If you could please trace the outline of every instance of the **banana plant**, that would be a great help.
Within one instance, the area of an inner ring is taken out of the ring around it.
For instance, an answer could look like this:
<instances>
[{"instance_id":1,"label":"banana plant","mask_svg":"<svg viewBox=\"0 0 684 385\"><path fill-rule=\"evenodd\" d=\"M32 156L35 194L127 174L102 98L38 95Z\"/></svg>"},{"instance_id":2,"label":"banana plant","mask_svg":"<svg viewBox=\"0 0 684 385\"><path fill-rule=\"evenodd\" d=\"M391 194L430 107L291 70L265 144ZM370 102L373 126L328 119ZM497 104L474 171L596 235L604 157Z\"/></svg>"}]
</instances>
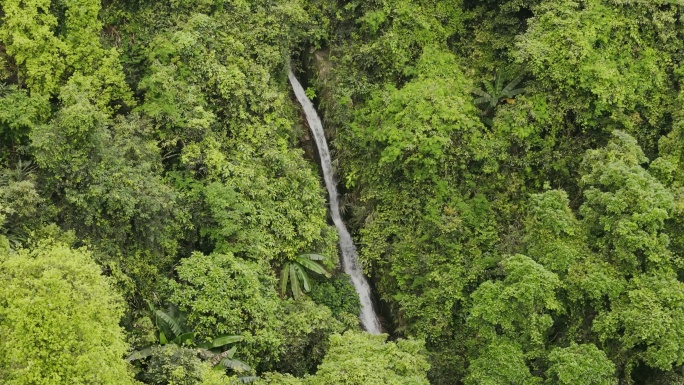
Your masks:
<instances>
[{"instance_id":1,"label":"banana plant","mask_svg":"<svg viewBox=\"0 0 684 385\"><path fill-rule=\"evenodd\" d=\"M224 335L214 338L210 341L195 342L196 333L190 330L185 327L185 314L179 311L177 307L172 305L165 311L155 309L153 305L148 303L151 311L154 317L155 325L158 330L158 345L174 344L185 347L195 347L200 357L209 361L217 369L224 370L228 368L239 372L252 370L248 365L234 357L236 347L234 346L229 350L222 352L217 351L224 346L241 341L245 338L238 335ZM148 357L152 355L154 344L131 353L126 359L130 362Z\"/></svg>"},{"instance_id":2,"label":"banana plant","mask_svg":"<svg viewBox=\"0 0 684 385\"><path fill-rule=\"evenodd\" d=\"M514 103L514 97L519 94L525 92L525 87L515 88L523 79L522 74L514 79L505 86L504 85L505 80L501 70L498 71L494 82L482 81L485 89L477 88L472 89L470 92L480 97L474 100L474 103L479 106L485 106L485 110L492 110L497 106L499 102L503 100L508 103Z\"/></svg>"},{"instance_id":3,"label":"banana plant","mask_svg":"<svg viewBox=\"0 0 684 385\"><path fill-rule=\"evenodd\" d=\"M318 254L299 254L293 261L289 261L284 264L281 270L281 292L282 296L286 296L289 281L291 291L293 296L296 300L300 298L304 292L310 292L311 288L311 283L307 271L308 270L312 271L330 278L332 276L319 261L323 261L327 258Z\"/></svg>"},{"instance_id":4,"label":"banana plant","mask_svg":"<svg viewBox=\"0 0 684 385\"><path fill-rule=\"evenodd\" d=\"M213 366L215 370L220 370L231 369L237 372L245 372L251 370L250 366L234 357L237 348L234 345L232 348L220 353L213 352L207 349L199 349L200 356L208 361Z\"/></svg>"}]
</instances>

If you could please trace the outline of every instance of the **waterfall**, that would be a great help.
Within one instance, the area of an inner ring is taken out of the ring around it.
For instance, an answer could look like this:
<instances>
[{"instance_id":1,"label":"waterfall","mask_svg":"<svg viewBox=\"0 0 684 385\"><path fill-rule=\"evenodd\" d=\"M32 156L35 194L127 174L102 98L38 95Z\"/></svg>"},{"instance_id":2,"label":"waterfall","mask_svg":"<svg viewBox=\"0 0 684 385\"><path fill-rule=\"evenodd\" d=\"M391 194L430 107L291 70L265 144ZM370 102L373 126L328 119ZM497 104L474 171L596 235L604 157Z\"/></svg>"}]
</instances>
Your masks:
<instances>
[{"instance_id":1,"label":"waterfall","mask_svg":"<svg viewBox=\"0 0 684 385\"><path fill-rule=\"evenodd\" d=\"M373 334L381 333L380 325L371 300L371 292L369 284L363 273L362 267L357 258L357 251L350 234L341 218L336 184L334 178L329 150L324 133L321 121L312 103L306 95L304 90L290 69L288 76L295 94L304 111L317 146L326 187L328 191L331 216L338 233L344 271L350 276L361 303L360 321L365 330Z\"/></svg>"}]
</instances>

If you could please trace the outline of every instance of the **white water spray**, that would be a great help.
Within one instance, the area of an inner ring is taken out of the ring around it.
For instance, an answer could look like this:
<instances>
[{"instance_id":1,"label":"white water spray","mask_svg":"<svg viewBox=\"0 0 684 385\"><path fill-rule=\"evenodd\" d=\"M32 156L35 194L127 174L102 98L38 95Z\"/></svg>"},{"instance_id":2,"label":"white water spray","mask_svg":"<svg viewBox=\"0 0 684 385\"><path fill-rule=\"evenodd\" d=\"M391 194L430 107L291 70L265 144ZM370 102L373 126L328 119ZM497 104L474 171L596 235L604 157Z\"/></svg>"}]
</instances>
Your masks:
<instances>
[{"instance_id":1,"label":"white water spray","mask_svg":"<svg viewBox=\"0 0 684 385\"><path fill-rule=\"evenodd\" d=\"M331 216L338 232L344 272L350 276L361 303L361 312L360 317L361 323L365 330L373 334L381 333L380 324L372 304L370 286L357 259L357 251L350 234L340 216L338 195L333 173L330 154L324 134L322 123L312 103L308 98L302 86L290 69L288 76L296 96L303 109L318 148L325 184L328 190Z\"/></svg>"}]
</instances>

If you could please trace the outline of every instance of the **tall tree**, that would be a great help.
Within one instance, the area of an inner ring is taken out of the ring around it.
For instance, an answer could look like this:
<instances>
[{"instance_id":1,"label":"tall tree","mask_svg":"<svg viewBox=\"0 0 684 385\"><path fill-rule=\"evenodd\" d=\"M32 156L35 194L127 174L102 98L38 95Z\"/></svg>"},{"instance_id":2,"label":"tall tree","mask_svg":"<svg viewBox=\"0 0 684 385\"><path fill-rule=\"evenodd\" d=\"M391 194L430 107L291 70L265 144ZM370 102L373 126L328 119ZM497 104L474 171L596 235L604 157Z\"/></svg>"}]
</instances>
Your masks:
<instances>
[{"instance_id":1,"label":"tall tree","mask_svg":"<svg viewBox=\"0 0 684 385\"><path fill-rule=\"evenodd\" d=\"M0 342L0 379L3 383L16 385L27 384L72 384L77 383L134 384L131 367L122 359L128 349L122 329L119 324L123 311L122 299L113 286L110 280L102 276L100 267L95 264L89 252L82 249L74 250L57 243L45 242L30 250L23 249L12 255L0 249L0 278L4 284L0 288L0 333L4 336Z\"/></svg>"}]
</instances>

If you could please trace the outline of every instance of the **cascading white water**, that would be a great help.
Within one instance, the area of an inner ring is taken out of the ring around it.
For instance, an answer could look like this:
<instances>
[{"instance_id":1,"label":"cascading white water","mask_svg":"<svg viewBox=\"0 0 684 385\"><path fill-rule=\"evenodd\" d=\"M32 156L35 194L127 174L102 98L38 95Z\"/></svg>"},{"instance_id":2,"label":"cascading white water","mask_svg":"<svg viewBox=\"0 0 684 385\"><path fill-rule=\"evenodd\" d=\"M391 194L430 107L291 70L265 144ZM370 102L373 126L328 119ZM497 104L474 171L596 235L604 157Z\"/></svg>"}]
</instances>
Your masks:
<instances>
[{"instance_id":1,"label":"cascading white water","mask_svg":"<svg viewBox=\"0 0 684 385\"><path fill-rule=\"evenodd\" d=\"M341 218L339 210L339 203L336 184L334 179L329 149L324 134L322 123L312 103L308 98L302 86L290 70L288 76L295 94L305 113L309 125L317 145L325 183L328 191L331 216L338 232L344 270L350 277L361 302L361 309L360 320L365 330L373 334L381 334L381 328L371 300L371 290L368 282L357 259L357 251L350 234Z\"/></svg>"}]
</instances>

